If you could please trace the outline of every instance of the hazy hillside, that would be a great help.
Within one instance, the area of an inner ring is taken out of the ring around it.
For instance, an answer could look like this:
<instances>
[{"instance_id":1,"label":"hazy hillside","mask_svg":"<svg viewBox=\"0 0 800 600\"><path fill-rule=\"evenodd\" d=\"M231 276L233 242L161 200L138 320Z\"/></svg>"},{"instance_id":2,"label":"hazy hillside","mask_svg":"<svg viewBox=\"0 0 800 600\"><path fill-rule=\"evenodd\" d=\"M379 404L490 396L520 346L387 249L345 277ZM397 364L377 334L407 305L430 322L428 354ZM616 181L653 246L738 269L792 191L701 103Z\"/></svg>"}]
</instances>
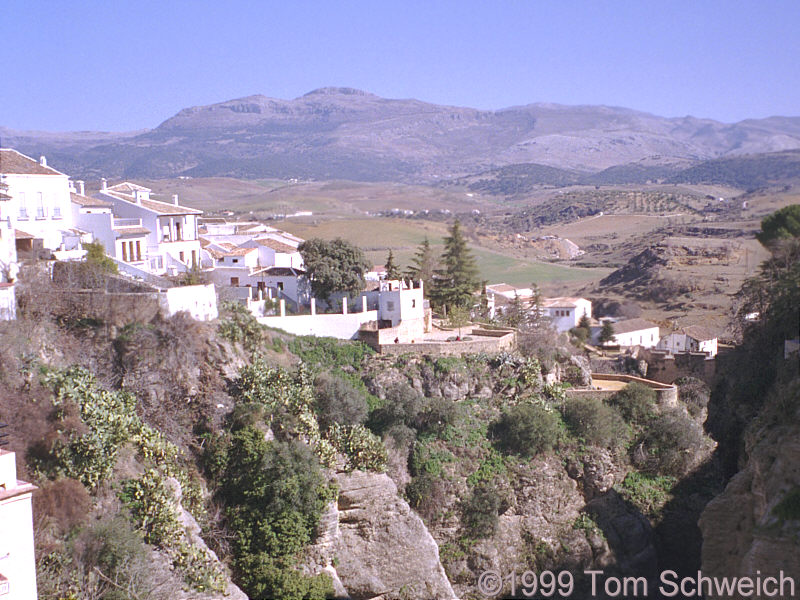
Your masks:
<instances>
[{"instance_id":1,"label":"hazy hillside","mask_svg":"<svg viewBox=\"0 0 800 600\"><path fill-rule=\"evenodd\" d=\"M472 174L508 165L529 163L588 174L645 160L661 176L660 166L748 153L772 152L800 148L800 117L780 117L729 124L689 117L669 119L619 107L534 104L494 111L436 105L414 100L387 99L349 88L322 88L290 101L258 95L215 104L184 109L154 129L137 134L96 134L88 132L61 134L1 130L3 146L13 146L31 154L48 153L51 164L82 177L127 177L218 176L410 181L428 181Z\"/></svg>"}]
</instances>

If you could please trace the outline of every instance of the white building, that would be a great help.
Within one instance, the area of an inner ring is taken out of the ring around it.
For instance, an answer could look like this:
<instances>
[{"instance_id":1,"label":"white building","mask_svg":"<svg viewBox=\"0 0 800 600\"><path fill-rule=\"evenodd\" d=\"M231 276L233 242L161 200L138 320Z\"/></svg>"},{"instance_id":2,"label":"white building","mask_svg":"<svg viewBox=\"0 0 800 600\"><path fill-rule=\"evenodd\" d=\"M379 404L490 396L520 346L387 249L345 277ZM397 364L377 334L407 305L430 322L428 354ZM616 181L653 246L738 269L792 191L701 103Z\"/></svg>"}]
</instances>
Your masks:
<instances>
[{"instance_id":1,"label":"white building","mask_svg":"<svg viewBox=\"0 0 800 600\"><path fill-rule=\"evenodd\" d=\"M95 197L111 203L117 231L117 238L128 236L127 243L119 246L119 253L127 252L128 257L133 256L136 262L145 262L149 271L156 274L184 272L200 264L200 243L198 237L198 216L203 212L179 205L177 195L173 195L171 203L151 199L151 189L127 182L108 187L103 179L103 186Z\"/></svg>"},{"instance_id":2,"label":"white building","mask_svg":"<svg viewBox=\"0 0 800 600\"><path fill-rule=\"evenodd\" d=\"M48 166L44 156L37 161L12 149L0 149L0 183L8 205L5 211L10 227L17 229L41 241L42 246L50 250L63 249L65 233L73 227L68 176Z\"/></svg>"},{"instance_id":3,"label":"white building","mask_svg":"<svg viewBox=\"0 0 800 600\"><path fill-rule=\"evenodd\" d=\"M575 297L559 297L555 298L543 299L541 303L541 312L543 316L549 318L554 328L559 332L565 332L577 326L583 317L592 318L592 306L591 301L583 298Z\"/></svg>"},{"instance_id":4,"label":"white building","mask_svg":"<svg viewBox=\"0 0 800 600\"><path fill-rule=\"evenodd\" d=\"M37 488L29 483L17 479L15 453L0 449L0 598L12 600L36 600L37 596L32 510L32 492Z\"/></svg>"},{"instance_id":5,"label":"white building","mask_svg":"<svg viewBox=\"0 0 800 600\"><path fill-rule=\"evenodd\" d=\"M11 320L16 318L15 283L19 269L17 260L15 231L11 224L11 219L9 214L11 197L6 192L6 188L0 184L0 320Z\"/></svg>"},{"instance_id":6,"label":"white building","mask_svg":"<svg viewBox=\"0 0 800 600\"><path fill-rule=\"evenodd\" d=\"M639 346L647 348L652 348L656 346L660 340L659 331L659 326L653 323L643 319L637 318L612 322L614 333L613 339L609 344L624 347L628 347ZM600 333L602 330L602 326L595 326L591 328L591 340L593 344L598 344Z\"/></svg>"},{"instance_id":7,"label":"white building","mask_svg":"<svg viewBox=\"0 0 800 600\"><path fill-rule=\"evenodd\" d=\"M509 304L517 298L526 304L534 294L532 288L520 288L504 283L498 284L487 284L485 289L487 301L488 318L492 319L496 318L504 314L508 309Z\"/></svg>"},{"instance_id":8,"label":"white building","mask_svg":"<svg viewBox=\"0 0 800 600\"><path fill-rule=\"evenodd\" d=\"M690 352L704 352L712 357L716 356L718 349L718 338L709 330L701 326L689 326L677 331L674 331L661 338L657 345L657 349L666 350L672 354Z\"/></svg>"}]
</instances>

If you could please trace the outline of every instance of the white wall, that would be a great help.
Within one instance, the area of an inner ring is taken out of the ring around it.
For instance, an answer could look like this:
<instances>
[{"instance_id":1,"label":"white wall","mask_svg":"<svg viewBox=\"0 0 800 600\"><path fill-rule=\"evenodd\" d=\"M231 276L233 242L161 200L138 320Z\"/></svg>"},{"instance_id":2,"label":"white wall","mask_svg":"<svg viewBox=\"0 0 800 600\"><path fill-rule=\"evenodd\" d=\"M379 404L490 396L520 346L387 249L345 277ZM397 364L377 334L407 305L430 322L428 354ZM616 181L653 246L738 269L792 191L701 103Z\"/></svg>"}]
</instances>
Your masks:
<instances>
[{"instance_id":1,"label":"white wall","mask_svg":"<svg viewBox=\"0 0 800 600\"><path fill-rule=\"evenodd\" d=\"M0 596L12 600L37 600L32 510L32 486L23 482L23 486L18 486L16 476L15 453L0 450L0 484L5 484L0 489L0 572L9 582L9 594ZM19 495L14 495L14 488L19 488Z\"/></svg>"},{"instance_id":2,"label":"white wall","mask_svg":"<svg viewBox=\"0 0 800 600\"><path fill-rule=\"evenodd\" d=\"M12 221L12 226L43 239L44 247L53 250L58 249L61 243L61 231L73 227L73 220L71 206L68 175L38 175L6 174L3 181L8 185L8 193L12 198L9 202L8 213ZM44 208L44 215L40 217L37 215L40 193ZM27 210L27 218L21 216L20 209L23 205Z\"/></svg>"},{"instance_id":3,"label":"white wall","mask_svg":"<svg viewBox=\"0 0 800 600\"><path fill-rule=\"evenodd\" d=\"M170 316L182 311L186 311L196 320L206 321L216 319L218 315L216 292L213 284L169 288L159 296L159 301L163 310Z\"/></svg>"},{"instance_id":4,"label":"white wall","mask_svg":"<svg viewBox=\"0 0 800 600\"><path fill-rule=\"evenodd\" d=\"M339 339L356 339L361 325L378 319L378 311L368 311L344 314L330 314L279 316L258 318L258 322L264 325L285 331L295 335L312 335L322 337L333 337Z\"/></svg>"},{"instance_id":5,"label":"white wall","mask_svg":"<svg viewBox=\"0 0 800 600\"><path fill-rule=\"evenodd\" d=\"M616 344L620 346L640 346L648 348L655 347L659 341L659 328L655 327L621 334L615 334L612 344Z\"/></svg>"},{"instance_id":6,"label":"white wall","mask_svg":"<svg viewBox=\"0 0 800 600\"><path fill-rule=\"evenodd\" d=\"M0 320L12 320L16 319L16 309L15 286L14 284L0 283Z\"/></svg>"}]
</instances>

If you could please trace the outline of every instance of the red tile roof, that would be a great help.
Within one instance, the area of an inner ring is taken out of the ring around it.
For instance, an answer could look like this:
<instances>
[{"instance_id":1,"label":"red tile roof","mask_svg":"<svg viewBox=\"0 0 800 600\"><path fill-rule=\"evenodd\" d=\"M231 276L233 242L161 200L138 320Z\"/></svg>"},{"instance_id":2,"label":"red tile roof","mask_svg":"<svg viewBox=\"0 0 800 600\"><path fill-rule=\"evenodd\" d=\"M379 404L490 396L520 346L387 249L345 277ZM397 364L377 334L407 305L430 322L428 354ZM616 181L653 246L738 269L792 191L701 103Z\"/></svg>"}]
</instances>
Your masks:
<instances>
[{"instance_id":1,"label":"red tile roof","mask_svg":"<svg viewBox=\"0 0 800 600\"><path fill-rule=\"evenodd\" d=\"M109 208L113 206L113 204L104 200L97 198L92 198L72 192L70 194L71 202L87 208Z\"/></svg>"},{"instance_id":2,"label":"red tile roof","mask_svg":"<svg viewBox=\"0 0 800 600\"><path fill-rule=\"evenodd\" d=\"M278 241L271 238L260 238L260 239L253 240L260 245L271 248L277 252L286 253L293 253L299 251L295 247Z\"/></svg>"}]
</instances>

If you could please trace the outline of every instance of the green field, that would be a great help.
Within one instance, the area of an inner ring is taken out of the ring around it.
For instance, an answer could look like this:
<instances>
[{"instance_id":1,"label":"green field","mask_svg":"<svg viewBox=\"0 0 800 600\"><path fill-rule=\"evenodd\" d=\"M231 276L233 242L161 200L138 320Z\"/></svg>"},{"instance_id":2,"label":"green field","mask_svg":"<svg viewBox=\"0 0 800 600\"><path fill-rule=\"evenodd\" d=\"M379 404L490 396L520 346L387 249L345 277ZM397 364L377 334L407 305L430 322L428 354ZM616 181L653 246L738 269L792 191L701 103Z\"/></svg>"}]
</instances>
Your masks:
<instances>
[{"instance_id":1,"label":"green field","mask_svg":"<svg viewBox=\"0 0 800 600\"><path fill-rule=\"evenodd\" d=\"M374 264L384 264L390 248L394 253L396 262L403 268L408 265L416 249L426 236L430 239L434 254L441 254L443 249L442 240L447 232L446 224L400 219L369 218L365 219L337 219L314 224L289 221L282 222L279 226L305 239L316 237L327 239L341 237L364 249L368 259ZM600 279L611 271L607 269L587 269L519 259L472 244L471 248L475 254L482 279L495 283L503 282L515 285L526 286L532 283L561 282L580 282Z\"/></svg>"}]
</instances>

